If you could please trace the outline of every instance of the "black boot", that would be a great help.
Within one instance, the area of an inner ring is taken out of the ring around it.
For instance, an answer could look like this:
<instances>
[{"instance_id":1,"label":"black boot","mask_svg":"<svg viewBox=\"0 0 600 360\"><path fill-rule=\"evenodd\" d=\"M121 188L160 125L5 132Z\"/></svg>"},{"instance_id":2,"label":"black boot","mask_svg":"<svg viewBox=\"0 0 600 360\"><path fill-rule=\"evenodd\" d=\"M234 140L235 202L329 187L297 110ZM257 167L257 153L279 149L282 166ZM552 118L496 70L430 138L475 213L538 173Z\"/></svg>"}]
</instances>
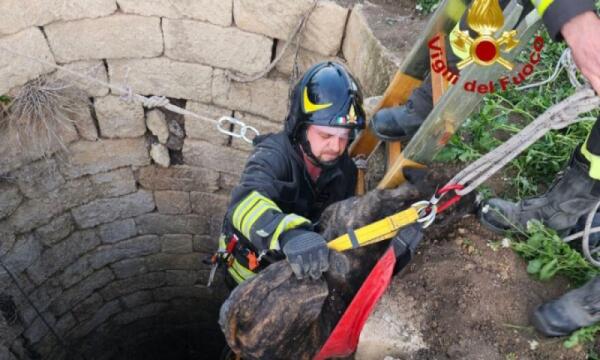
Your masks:
<instances>
[{"instance_id":1,"label":"black boot","mask_svg":"<svg viewBox=\"0 0 600 360\"><path fill-rule=\"evenodd\" d=\"M536 219L559 232L564 232L576 225L579 218L589 213L600 199L600 181L592 179L589 175L589 162L582 156L578 147L563 173L544 195L520 201L515 203L496 198L484 202L480 208L480 220L487 227L493 231L501 233L516 227L521 230L525 230L528 220Z\"/></svg>"},{"instance_id":2,"label":"black boot","mask_svg":"<svg viewBox=\"0 0 600 360\"><path fill-rule=\"evenodd\" d=\"M532 317L532 322L536 329L547 336L565 336L582 327L588 326L600 321L600 277L596 277L580 288L570 291L559 298L538 306Z\"/></svg>"},{"instance_id":3,"label":"black boot","mask_svg":"<svg viewBox=\"0 0 600 360\"><path fill-rule=\"evenodd\" d=\"M385 108L378 111L373 117L369 124L373 133L380 139L386 141L407 140L415 134L432 109L432 89L431 80L428 75L419 88L415 89L405 105L392 108Z\"/></svg>"}]
</instances>

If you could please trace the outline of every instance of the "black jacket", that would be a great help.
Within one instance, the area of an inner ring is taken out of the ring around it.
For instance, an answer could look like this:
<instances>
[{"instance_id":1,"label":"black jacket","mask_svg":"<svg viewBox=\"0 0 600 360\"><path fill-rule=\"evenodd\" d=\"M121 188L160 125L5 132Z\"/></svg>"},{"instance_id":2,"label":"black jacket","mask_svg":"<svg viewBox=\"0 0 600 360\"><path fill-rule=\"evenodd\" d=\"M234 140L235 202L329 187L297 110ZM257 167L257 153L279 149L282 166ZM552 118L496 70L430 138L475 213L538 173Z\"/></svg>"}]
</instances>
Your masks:
<instances>
[{"instance_id":1,"label":"black jacket","mask_svg":"<svg viewBox=\"0 0 600 360\"><path fill-rule=\"evenodd\" d=\"M257 137L254 142L255 148L248 160L243 171L239 185L233 189L225 221L228 226L233 226L232 216L237 206L253 192L257 192L261 195L273 201L279 208L281 213L277 211L267 212L258 219L247 214L246 219L240 219L234 227L239 233L245 222L252 221L271 225L271 231L286 214L294 214L307 219L311 221L314 231L323 210L330 204L354 196L356 185L357 169L347 153L343 154L335 167L323 171L315 183L311 180L300 152L297 146L293 146L285 132L280 132ZM271 248L268 242L248 238L258 251ZM252 235L262 227L249 224L248 228L253 227Z\"/></svg>"}]
</instances>

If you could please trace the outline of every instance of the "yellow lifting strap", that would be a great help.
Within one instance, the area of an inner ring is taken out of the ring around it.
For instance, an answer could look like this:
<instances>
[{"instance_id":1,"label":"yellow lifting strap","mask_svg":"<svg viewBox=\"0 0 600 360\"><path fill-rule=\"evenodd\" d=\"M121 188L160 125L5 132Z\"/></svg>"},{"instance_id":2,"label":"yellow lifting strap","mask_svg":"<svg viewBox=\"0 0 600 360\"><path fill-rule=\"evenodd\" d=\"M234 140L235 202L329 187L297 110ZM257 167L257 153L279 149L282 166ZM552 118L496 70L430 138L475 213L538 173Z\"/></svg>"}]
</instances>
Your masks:
<instances>
[{"instance_id":1,"label":"yellow lifting strap","mask_svg":"<svg viewBox=\"0 0 600 360\"><path fill-rule=\"evenodd\" d=\"M388 239L392 237L396 234L397 230L403 227L416 222L419 218L418 208L412 207L373 223L360 228L353 231L355 241L352 234L345 234L329 242L328 247L333 250L342 251L354 248Z\"/></svg>"}]
</instances>

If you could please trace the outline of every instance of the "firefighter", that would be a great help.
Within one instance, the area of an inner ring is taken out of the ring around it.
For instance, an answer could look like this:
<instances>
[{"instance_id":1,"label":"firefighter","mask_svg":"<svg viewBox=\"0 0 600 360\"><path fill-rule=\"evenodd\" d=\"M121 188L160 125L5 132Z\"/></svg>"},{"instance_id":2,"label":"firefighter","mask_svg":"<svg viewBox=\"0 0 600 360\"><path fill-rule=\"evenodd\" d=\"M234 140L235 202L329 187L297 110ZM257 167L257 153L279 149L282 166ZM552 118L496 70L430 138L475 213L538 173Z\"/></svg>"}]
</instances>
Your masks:
<instances>
[{"instance_id":1,"label":"firefighter","mask_svg":"<svg viewBox=\"0 0 600 360\"><path fill-rule=\"evenodd\" d=\"M324 62L312 66L296 84L291 95L289 111L283 132L256 137L254 143L255 147L245 166L240 182L232 191L231 200L224 221L222 234L219 240L219 256L227 265L230 285L241 283L272 262L286 258L297 277L318 279L328 268L329 251L325 240L318 232L318 221L323 210L332 203L354 196L356 184L357 169L346 151L355 131L364 127L365 121L361 90L353 77L342 65L335 62Z\"/></svg>"},{"instance_id":2,"label":"firefighter","mask_svg":"<svg viewBox=\"0 0 600 360\"><path fill-rule=\"evenodd\" d=\"M529 220L536 219L561 232L567 232L574 227L582 216L590 212L600 198L600 117L594 125L586 141L576 149L562 175L546 193L540 196L515 203L499 199L492 199L482 205L481 219L482 223L496 232L503 232L515 225L524 227ZM596 13L593 0L537 0L524 3L526 11L534 6L541 15L551 37L556 41L564 39L571 49L575 61L582 73L589 81L596 92L600 94L600 19ZM561 297L538 307L533 316L533 322L537 329L547 336L560 336L569 334L581 327L590 325L600 321L600 277L590 281L582 287L569 292ZM380 110L374 117L370 125L374 133L382 140L401 140L409 138L414 135L432 109L431 80L427 77L422 86L414 91L406 105L398 107ZM448 60L450 67L461 59L454 54L450 54ZM461 29L466 29L464 16L459 25ZM505 6L509 1L500 0L501 5Z\"/></svg>"}]
</instances>

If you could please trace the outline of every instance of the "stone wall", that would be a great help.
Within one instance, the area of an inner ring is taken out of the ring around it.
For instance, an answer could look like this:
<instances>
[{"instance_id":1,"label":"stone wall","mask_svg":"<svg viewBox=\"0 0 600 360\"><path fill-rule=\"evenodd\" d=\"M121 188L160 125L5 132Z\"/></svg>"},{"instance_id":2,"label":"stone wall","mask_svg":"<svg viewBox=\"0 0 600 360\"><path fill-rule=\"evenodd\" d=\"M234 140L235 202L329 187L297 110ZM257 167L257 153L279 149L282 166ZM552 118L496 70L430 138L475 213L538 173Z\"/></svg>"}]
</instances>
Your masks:
<instances>
[{"instance_id":1,"label":"stone wall","mask_svg":"<svg viewBox=\"0 0 600 360\"><path fill-rule=\"evenodd\" d=\"M54 70L51 66L34 62L0 49L0 94L14 95L27 82L40 76L60 76L85 90L92 102L89 113L66 126L62 138L67 148L27 149L12 145L0 157L0 259L23 289L18 289L5 269L0 269L0 293L15 303L19 319L1 324L9 330L0 342L0 358L27 358L37 355L54 359L66 358L68 349L105 359L118 350L174 327L190 324L200 330L213 328L223 288L206 288L209 267L202 262L216 247L216 238L232 187L236 184L251 147L241 140L219 134L212 122L179 116L162 109L149 110L136 103L126 102L108 88ZM268 76L248 84L228 81L227 71L248 75L263 70L283 48L290 32L311 5L311 0L148 0L143 2L131 0L9 0L0 2L0 46L78 71L118 86L128 85L139 94L164 96L188 110L213 119L234 115L263 132L280 131L286 112L293 46ZM301 71L318 60L351 58L349 65L363 83L373 83L362 68L377 41L367 36L369 27L359 20L351 30L347 19L360 16L362 6L352 10L331 1L320 1L303 32L298 58ZM27 301L31 300L68 348L63 347ZM398 61L388 56L377 61L392 65ZM367 94L381 90L380 83L365 89ZM391 76L388 65L383 76ZM9 141L0 134L0 142Z\"/></svg>"}]
</instances>

